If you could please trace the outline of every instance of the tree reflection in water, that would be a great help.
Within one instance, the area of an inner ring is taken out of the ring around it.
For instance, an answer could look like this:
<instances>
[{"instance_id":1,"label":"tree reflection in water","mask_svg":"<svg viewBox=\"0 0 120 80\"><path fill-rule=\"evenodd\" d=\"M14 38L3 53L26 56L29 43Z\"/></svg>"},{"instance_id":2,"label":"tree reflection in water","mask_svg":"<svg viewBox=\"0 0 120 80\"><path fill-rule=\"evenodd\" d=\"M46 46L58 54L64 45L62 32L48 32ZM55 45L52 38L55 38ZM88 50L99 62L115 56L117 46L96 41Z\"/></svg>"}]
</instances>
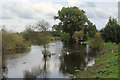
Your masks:
<instances>
[{"instance_id":1,"label":"tree reflection in water","mask_svg":"<svg viewBox=\"0 0 120 80\"><path fill-rule=\"evenodd\" d=\"M29 52L31 50L29 49L22 49L18 50L12 50L8 51L10 50L2 51L2 77L4 80L8 78L7 75L8 77L8 70L7 63L7 59L8 59L10 55L12 55L20 53L22 54L23 53ZM18 56L14 57L17 58L17 57ZM12 59L13 59L13 58L12 57Z\"/></svg>"},{"instance_id":2,"label":"tree reflection in water","mask_svg":"<svg viewBox=\"0 0 120 80\"><path fill-rule=\"evenodd\" d=\"M3 78L7 78L8 69L7 66L7 59L8 55L3 54L2 57L2 76Z\"/></svg>"},{"instance_id":3,"label":"tree reflection in water","mask_svg":"<svg viewBox=\"0 0 120 80\"><path fill-rule=\"evenodd\" d=\"M65 45L63 49L67 49L65 50L64 50L63 54L60 59L61 61L60 71L61 71L65 74L75 74L76 73L75 70L80 70L80 73L82 73L83 69L84 71L90 60L91 61L94 57L95 59L96 53L95 49L94 52L89 50L88 52L86 49L86 44L81 44L77 43L75 44ZM67 52L71 53L68 55L65 53ZM87 57L87 61L86 59Z\"/></svg>"},{"instance_id":4,"label":"tree reflection in water","mask_svg":"<svg viewBox=\"0 0 120 80\"><path fill-rule=\"evenodd\" d=\"M25 70L24 73L24 78L27 79L28 78L28 80L29 80L29 78L34 78L32 79L36 80L35 77L36 79L38 75L43 76L41 77L45 79L43 80L46 80L47 76L48 72L49 73L48 69L49 65L47 62L49 59L50 57L51 59L51 55L49 54L51 54L45 47L43 51L42 50L43 58L44 59L42 59L44 63L41 69L41 65L40 65L36 67L34 67L30 70Z\"/></svg>"},{"instance_id":5,"label":"tree reflection in water","mask_svg":"<svg viewBox=\"0 0 120 80\"><path fill-rule=\"evenodd\" d=\"M33 63L31 64L30 62L30 66L35 66L30 69L29 69L30 67L22 69L22 70L23 72L19 72L23 75L20 75L26 79L32 78L33 80L37 78L41 78L45 79L50 78L57 78L55 77L63 78L67 77L68 78L72 73L72 75L76 74L76 71L74 70L81 70L78 72L82 73L82 72L91 61L95 59L96 55L97 55L95 50L91 49L90 47L85 44L81 44L75 43L77 44L62 45L64 44L60 42L59 44L58 44L54 42L57 45L53 46L52 43L48 49L46 47L46 49L41 46L40 50L36 50L40 48L35 49L35 52L42 51L42 55L40 54L40 56L37 56L40 53L33 54L31 55L30 53L27 57L28 58L30 58L29 55L34 57L31 57L30 61L33 60L34 60ZM20 60L25 59L23 58L18 59ZM34 63L36 64L33 64L36 60L38 61L37 62ZM51 54L50 52L54 53L55 54ZM16 55L12 57L12 58L17 56ZM10 68L9 68L8 73L9 75L9 72ZM24 72L23 70L25 69L26 69ZM34 53L34 49L33 52L31 53ZM24 67L27 67L27 63L26 66ZM18 66L22 67L21 65ZM32 55L36 55L36 56L34 56ZM26 59L26 57L24 58ZM35 57L36 59L34 59ZM39 57L40 59L38 59ZM40 60L39 62L38 60ZM18 67L17 69L19 69ZM55 56L52 56L53 55Z\"/></svg>"},{"instance_id":6,"label":"tree reflection in water","mask_svg":"<svg viewBox=\"0 0 120 80\"><path fill-rule=\"evenodd\" d=\"M89 47L85 44L80 44L76 43L76 44L65 45L63 46L63 50L59 57L60 63L59 67L59 71L60 71L65 75L72 74L72 75L76 74L75 70L80 70L80 73L82 73L83 69L84 71L86 67L91 60L95 58L97 54L96 55L96 51L91 49L88 51L87 52L86 47ZM32 69L29 72L28 70L24 72L24 78L37 78L38 75L41 78L45 78L45 79L49 77L50 73L49 68L49 66L50 68L49 63L47 63L51 57L50 56L51 53L46 49L44 49L43 54L43 59L44 65L41 67L40 68L41 65Z\"/></svg>"}]
</instances>

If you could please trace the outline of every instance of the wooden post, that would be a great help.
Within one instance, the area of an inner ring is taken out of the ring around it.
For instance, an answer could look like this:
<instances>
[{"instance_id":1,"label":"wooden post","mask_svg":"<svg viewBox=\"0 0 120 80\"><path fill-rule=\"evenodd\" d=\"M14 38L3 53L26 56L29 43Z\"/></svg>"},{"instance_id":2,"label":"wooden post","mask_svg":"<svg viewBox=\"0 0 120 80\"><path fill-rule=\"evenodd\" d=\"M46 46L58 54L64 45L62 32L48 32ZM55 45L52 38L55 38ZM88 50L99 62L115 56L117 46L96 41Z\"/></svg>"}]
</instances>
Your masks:
<instances>
[{"instance_id":1,"label":"wooden post","mask_svg":"<svg viewBox=\"0 0 120 80\"><path fill-rule=\"evenodd\" d=\"M114 51L114 46L112 46L112 54Z\"/></svg>"}]
</instances>

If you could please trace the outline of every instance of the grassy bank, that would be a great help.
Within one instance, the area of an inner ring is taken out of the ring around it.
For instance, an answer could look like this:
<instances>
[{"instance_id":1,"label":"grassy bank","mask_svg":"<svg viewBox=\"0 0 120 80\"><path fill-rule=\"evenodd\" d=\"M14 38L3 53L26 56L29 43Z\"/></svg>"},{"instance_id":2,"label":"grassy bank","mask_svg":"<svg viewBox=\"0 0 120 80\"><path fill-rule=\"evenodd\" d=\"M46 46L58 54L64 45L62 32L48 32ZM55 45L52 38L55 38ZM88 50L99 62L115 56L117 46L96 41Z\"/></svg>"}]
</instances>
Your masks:
<instances>
[{"instance_id":1,"label":"grassy bank","mask_svg":"<svg viewBox=\"0 0 120 80\"><path fill-rule=\"evenodd\" d=\"M88 38L88 40L83 43L88 44L90 45L92 40L92 38Z\"/></svg>"},{"instance_id":2,"label":"grassy bank","mask_svg":"<svg viewBox=\"0 0 120 80\"><path fill-rule=\"evenodd\" d=\"M104 47L102 51L104 54L98 57L96 60L94 65L90 67L88 65L87 70L85 70L82 74L78 74L78 78L118 78L118 56L120 56L120 54L118 52L118 45L120 44L110 43L105 43ZM84 43L90 44L91 39L89 39L89 40ZM114 51L112 54L112 46L114 46Z\"/></svg>"}]
</instances>

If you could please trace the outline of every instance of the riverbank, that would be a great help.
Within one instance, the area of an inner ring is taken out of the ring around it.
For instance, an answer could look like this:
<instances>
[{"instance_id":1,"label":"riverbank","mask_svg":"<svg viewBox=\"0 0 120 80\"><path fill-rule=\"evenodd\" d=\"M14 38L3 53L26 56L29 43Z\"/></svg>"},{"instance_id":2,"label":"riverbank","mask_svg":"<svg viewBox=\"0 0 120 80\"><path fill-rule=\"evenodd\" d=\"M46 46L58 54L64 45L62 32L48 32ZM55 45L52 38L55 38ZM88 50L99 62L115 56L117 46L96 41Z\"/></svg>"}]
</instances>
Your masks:
<instances>
[{"instance_id":1,"label":"riverbank","mask_svg":"<svg viewBox=\"0 0 120 80\"><path fill-rule=\"evenodd\" d=\"M94 65L90 67L88 65L87 70L83 71L83 73L82 74L78 74L78 78L118 78L118 56L120 56L120 54L118 52L118 44L114 43L106 43L105 42L104 47L102 51L104 54L100 55L102 56L97 57L97 58ZM90 39L84 43L89 44L91 43L89 42L93 39ZM114 46L114 51L112 54L112 46Z\"/></svg>"}]
</instances>

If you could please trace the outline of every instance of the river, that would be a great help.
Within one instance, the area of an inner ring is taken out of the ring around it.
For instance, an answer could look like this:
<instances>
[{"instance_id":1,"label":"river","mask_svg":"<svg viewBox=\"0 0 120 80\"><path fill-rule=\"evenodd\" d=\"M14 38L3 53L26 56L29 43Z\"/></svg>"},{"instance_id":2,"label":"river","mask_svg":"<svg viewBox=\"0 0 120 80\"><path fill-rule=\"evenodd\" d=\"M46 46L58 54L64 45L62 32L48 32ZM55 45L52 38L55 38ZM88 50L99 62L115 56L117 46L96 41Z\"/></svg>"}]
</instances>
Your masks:
<instances>
[{"instance_id":1,"label":"river","mask_svg":"<svg viewBox=\"0 0 120 80\"><path fill-rule=\"evenodd\" d=\"M53 54L51 57L46 57L48 58L43 57L42 51L44 50L43 46L38 46L32 45L29 52L22 53L12 54L8 56L6 61L5 61L7 69L3 71L3 76L9 78L30 78L34 77L39 78L69 78L69 76L76 73L75 69L76 70L80 70L80 73L82 73L82 71L86 69L87 66L92 66L95 62L95 60L97 56L96 50L92 49L89 45L83 44L78 44L64 45L63 42L59 41L54 41L56 42L50 42L48 45L50 46L47 49L49 52Z\"/></svg>"}]
</instances>

